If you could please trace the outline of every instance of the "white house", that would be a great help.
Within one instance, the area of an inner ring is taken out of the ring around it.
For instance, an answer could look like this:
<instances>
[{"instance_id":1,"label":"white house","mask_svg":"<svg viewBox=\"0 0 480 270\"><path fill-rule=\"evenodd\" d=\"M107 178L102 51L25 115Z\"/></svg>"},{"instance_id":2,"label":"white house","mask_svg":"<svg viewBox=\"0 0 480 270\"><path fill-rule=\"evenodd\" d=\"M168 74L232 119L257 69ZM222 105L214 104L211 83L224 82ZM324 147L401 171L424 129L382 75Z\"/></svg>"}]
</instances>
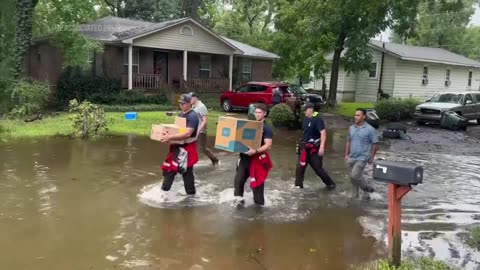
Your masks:
<instances>
[{"instance_id":1,"label":"white house","mask_svg":"<svg viewBox=\"0 0 480 270\"><path fill-rule=\"evenodd\" d=\"M369 70L356 73L347 73L342 65L340 65L337 92L337 100L345 102L369 102L377 100L377 94L379 89L392 97L405 98L413 97L423 99L430 98L434 93L445 91L480 91L480 63L466 57L451 52L441 48L435 48L405 45L372 40L369 45L373 58ZM326 73L325 81L317 80L303 87L320 90L324 82L328 92L330 80L330 73Z\"/></svg>"}]
</instances>

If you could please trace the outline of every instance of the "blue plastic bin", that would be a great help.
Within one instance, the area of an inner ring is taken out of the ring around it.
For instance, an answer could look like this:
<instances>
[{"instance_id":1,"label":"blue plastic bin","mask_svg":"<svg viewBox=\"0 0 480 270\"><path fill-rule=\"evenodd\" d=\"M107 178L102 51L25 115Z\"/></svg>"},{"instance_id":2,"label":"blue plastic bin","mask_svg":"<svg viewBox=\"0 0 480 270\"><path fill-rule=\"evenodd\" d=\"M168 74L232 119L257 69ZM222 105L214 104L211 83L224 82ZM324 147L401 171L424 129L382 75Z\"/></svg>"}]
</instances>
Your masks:
<instances>
[{"instance_id":1,"label":"blue plastic bin","mask_svg":"<svg viewBox=\"0 0 480 270\"><path fill-rule=\"evenodd\" d=\"M125 115L125 120L137 120L137 112L126 112Z\"/></svg>"}]
</instances>

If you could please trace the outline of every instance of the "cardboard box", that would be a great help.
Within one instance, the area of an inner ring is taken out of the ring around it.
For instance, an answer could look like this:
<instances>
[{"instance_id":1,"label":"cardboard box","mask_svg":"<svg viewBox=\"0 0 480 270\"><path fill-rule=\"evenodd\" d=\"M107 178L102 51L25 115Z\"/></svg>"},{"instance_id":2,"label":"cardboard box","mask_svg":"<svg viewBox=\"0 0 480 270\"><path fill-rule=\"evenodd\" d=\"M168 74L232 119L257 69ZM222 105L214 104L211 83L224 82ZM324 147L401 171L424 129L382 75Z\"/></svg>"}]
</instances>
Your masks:
<instances>
[{"instance_id":1,"label":"cardboard box","mask_svg":"<svg viewBox=\"0 0 480 270\"><path fill-rule=\"evenodd\" d=\"M150 137L153 140L157 141L161 141L161 138L163 134L169 134L173 135L181 133L186 132L186 118L176 116L174 124L152 124L152 127ZM174 141L169 141L169 144L183 144L188 140L176 140Z\"/></svg>"},{"instance_id":2,"label":"cardboard box","mask_svg":"<svg viewBox=\"0 0 480 270\"><path fill-rule=\"evenodd\" d=\"M215 141L215 148L231 152L243 153L247 151L249 147L253 149L257 149L261 146L261 142L263 131L263 122L235 118L233 117L220 117L219 116Z\"/></svg>"}]
</instances>

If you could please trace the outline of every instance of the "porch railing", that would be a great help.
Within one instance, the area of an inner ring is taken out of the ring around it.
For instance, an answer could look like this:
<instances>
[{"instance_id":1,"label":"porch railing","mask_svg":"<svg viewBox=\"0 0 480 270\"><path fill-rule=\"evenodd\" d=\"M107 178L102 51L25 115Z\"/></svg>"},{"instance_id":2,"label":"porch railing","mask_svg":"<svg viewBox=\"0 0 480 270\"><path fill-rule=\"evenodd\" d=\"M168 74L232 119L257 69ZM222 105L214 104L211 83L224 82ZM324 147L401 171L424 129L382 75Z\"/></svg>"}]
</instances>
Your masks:
<instances>
[{"instance_id":1,"label":"porch railing","mask_svg":"<svg viewBox=\"0 0 480 270\"><path fill-rule=\"evenodd\" d=\"M132 89L156 89L167 88L176 91L189 90L199 92L208 92L212 93L216 92L219 93L228 90L230 82L229 78L203 78L191 77L186 81L182 79L178 80L173 80L171 84L167 84L160 74L148 74L136 73L132 75ZM128 74L122 74L122 88L128 88Z\"/></svg>"},{"instance_id":2,"label":"porch railing","mask_svg":"<svg viewBox=\"0 0 480 270\"><path fill-rule=\"evenodd\" d=\"M165 82L160 74L150 74L134 73L136 74L132 74L132 88L135 89L159 89L166 86ZM122 87L124 88L128 88L128 75L126 74L122 74Z\"/></svg>"},{"instance_id":3,"label":"porch railing","mask_svg":"<svg viewBox=\"0 0 480 270\"><path fill-rule=\"evenodd\" d=\"M226 90L228 90L230 82L229 78L197 78L191 77L193 78L188 78L187 82L189 87L194 91L201 92L222 92Z\"/></svg>"}]
</instances>

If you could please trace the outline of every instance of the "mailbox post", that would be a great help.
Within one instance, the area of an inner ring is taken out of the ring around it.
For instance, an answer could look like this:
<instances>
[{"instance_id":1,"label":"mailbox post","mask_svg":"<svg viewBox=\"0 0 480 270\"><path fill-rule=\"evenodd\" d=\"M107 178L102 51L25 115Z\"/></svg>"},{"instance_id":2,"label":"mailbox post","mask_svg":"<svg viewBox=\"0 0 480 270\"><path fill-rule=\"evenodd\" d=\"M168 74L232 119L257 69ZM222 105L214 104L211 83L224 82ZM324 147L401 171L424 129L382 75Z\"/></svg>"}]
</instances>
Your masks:
<instances>
[{"instance_id":1,"label":"mailbox post","mask_svg":"<svg viewBox=\"0 0 480 270\"><path fill-rule=\"evenodd\" d=\"M388 183L388 203L389 213L388 240L389 254L392 264L396 266L400 266L401 260L401 199L412 189L411 185L415 185L423 182L423 168L419 166L405 163L380 160L375 162L374 167L373 176L375 180Z\"/></svg>"}]
</instances>

